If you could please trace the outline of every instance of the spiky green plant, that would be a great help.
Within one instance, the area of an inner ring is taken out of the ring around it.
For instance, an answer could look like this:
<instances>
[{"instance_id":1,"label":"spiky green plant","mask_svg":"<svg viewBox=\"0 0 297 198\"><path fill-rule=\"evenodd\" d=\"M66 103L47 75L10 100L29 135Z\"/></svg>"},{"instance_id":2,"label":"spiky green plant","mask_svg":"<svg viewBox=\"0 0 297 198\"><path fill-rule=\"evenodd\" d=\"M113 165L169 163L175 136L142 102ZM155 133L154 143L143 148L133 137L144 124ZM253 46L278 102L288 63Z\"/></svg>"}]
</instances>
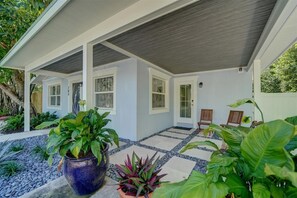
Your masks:
<instances>
[{"instance_id":1,"label":"spiky green plant","mask_svg":"<svg viewBox=\"0 0 297 198\"><path fill-rule=\"evenodd\" d=\"M138 157L136 153L133 152L131 160L128 154L124 165L116 165L116 172L118 173L119 187L126 195L133 196L143 196L148 197L149 193L153 192L156 188L160 186L161 182L160 179L167 174L158 175L162 169L157 169L157 165L159 157L157 159L153 164L153 162L157 152L150 158L148 157L144 160Z\"/></svg>"},{"instance_id":2,"label":"spiky green plant","mask_svg":"<svg viewBox=\"0 0 297 198\"><path fill-rule=\"evenodd\" d=\"M20 152L21 151L13 151L11 148L12 141L10 143L7 141L0 144L0 175L9 176L10 176L14 174L18 171L21 170L21 167L15 160L11 159L13 156Z\"/></svg>"},{"instance_id":3,"label":"spiky green plant","mask_svg":"<svg viewBox=\"0 0 297 198\"><path fill-rule=\"evenodd\" d=\"M37 155L43 160L48 160L49 156L49 154L48 154L45 146L42 146L38 145L34 148L33 148L32 152Z\"/></svg>"},{"instance_id":4,"label":"spiky green plant","mask_svg":"<svg viewBox=\"0 0 297 198\"><path fill-rule=\"evenodd\" d=\"M19 145L12 146L10 150L15 152L22 151L24 149L24 145L18 144Z\"/></svg>"}]
</instances>

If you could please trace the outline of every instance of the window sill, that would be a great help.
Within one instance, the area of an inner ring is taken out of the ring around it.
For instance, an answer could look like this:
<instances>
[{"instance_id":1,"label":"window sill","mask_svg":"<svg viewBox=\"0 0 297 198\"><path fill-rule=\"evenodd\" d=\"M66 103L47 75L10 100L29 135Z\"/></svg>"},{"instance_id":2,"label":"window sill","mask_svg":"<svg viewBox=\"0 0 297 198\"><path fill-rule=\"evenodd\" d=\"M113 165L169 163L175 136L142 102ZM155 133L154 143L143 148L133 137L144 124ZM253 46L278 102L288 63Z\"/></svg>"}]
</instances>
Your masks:
<instances>
[{"instance_id":1,"label":"window sill","mask_svg":"<svg viewBox=\"0 0 297 198\"><path fill-rule=\"evenodd\" d=\"M98 108L98 113L101 114L105 113L106 112L110 112L110 115L116 115L116 110L114 109L106 109Z\"/></svg>"},{"instance_id":2,"label":"window sill","mask_svg":"<svg viewBox=\"0 0 297 198\"><path fill-rule=\"evenodd\" d=\"M47 106L47 109L56 110L61 110L61 106Z\"/></svg>"},{"instance_id":3,"label":"window sill","mask_svg":"<svg viewBox=\"0 0 297 198\"><path fill-rule=\"evenodd\" d=\"M149 113L150 115L153 114L168 113L169 112L169 108L162 108L158 109L150 109Z\"/></svg>"}]
</instances>

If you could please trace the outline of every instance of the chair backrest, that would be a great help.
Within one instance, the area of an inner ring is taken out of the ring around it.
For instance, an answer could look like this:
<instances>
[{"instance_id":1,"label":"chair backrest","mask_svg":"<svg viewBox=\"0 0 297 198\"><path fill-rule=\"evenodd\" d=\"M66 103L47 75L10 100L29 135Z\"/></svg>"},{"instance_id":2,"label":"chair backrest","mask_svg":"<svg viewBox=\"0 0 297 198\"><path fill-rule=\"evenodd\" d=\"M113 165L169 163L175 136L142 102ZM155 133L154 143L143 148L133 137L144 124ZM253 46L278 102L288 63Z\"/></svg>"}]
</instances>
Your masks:
<instances>
[{"instance_id":1,"label":"chair backrest","mask_svg":"<svg viewBox=\"0 0 297 198\"><path fill-rule=\"evenodd\" d=\"M212 122L213 116L213 110L211 109L201 109L200 121L205 121Z\"/></svg>"},{"instance_id":2,"label":"chair backrest","mask_svg":"<svg viewBox=\"0 0 297 198\"><path fill-rule=\"evenodd\" d=\"M230 110L229 116L228 118L227 125L232 124L234 124L241 125L243 114L245 112L241 111L238 111Z\"/></svg>"}]
</instances>

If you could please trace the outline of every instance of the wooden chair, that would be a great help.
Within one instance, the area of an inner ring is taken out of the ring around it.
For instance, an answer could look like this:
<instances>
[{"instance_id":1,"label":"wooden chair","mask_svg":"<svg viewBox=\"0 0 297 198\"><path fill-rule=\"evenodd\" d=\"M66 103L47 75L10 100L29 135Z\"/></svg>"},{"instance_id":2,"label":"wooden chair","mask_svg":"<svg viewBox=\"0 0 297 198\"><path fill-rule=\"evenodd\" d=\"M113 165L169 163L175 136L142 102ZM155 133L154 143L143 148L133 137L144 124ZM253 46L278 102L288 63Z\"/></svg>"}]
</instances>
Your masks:
<instances>
[{"instance_id":1,"label":"wooden chair","mask_svg":"<svg viewBox=\"0 0 297 198\"><path fill-rule=\"evenodd\" d=\"M221 124L221 126L240 126L242 121L243 113L245 112L241 111L238 111L230 110L228 118L227 124Z\"/></svg>"},{"instance_id":2,"label":"wooden chair","mask_svg":"<svg viewBox=\"0 0 297 198\"><path fill-rule=\"evenodd\" d=\"M200 131L201 129L201 125L210 125L212 123L213 115L213 110L211 109L201 109L200 120L198 123L199 129Z\"/></svg>"}]
</instances>

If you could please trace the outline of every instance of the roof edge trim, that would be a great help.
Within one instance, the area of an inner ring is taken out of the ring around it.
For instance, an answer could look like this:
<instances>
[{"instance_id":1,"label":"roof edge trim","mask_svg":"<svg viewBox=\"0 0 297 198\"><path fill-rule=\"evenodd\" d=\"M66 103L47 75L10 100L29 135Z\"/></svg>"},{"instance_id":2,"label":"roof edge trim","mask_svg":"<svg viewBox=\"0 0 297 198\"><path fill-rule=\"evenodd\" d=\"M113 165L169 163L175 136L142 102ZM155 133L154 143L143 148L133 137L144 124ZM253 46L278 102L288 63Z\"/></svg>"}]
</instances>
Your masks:
<instances>
[{"instance_id":1,"label":"roof edge trim","mask_svg":"<svg viewBox=\"0 0 297 198\"><path fill-rule=\"evenodd\" d=\"M70 0L54 0L44 11L29 28L24 34L17 42L9 51L4 57L1 61L0 64L1 67L6 67L5 65L23 46L29 41L47 24L64 6L70 2ZM25 66L16 66L18 67L6 66L10 68L20 69L24 69Z\"/></svg>"}]
</instances>

